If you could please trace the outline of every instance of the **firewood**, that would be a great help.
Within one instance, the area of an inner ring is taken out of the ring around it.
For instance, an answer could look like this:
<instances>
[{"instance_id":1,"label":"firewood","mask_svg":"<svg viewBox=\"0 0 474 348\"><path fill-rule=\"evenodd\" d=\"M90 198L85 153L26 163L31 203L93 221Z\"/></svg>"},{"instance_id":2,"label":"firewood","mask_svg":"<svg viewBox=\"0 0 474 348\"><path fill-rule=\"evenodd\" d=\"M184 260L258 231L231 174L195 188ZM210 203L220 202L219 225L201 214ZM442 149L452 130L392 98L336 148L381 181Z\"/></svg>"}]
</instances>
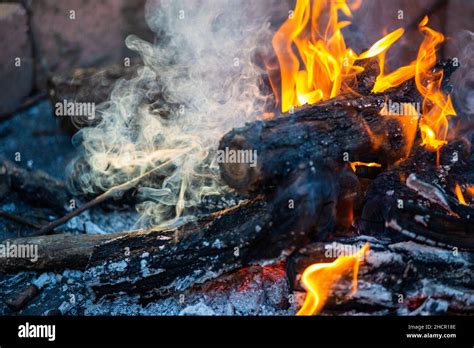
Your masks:
<instances>
[{"instance_id":1,"label":"firewood","mask_svg":"<svg viewBox=\"0 0 474 348\"><path fill-rule=\"evenodd\" d=\"M48 271L70 269L85 269L94 248L101 243L124 235L124 233L116 233L105 235L96 235L82 234L76 235L68 234L64 234L19 238L2 241L2 245L6 247L24 246L37 247L37 260L25 258L10 258L6 257L0 258L0 272L9 273L15 273L23 271Z\"/></svg>"},{"instance_id":2,"label":"firewood","mask_svg":"<svg viewBox=\"0 0 474 348\"><path fill-rule=\"evenodd\" d=\"M422 149L415 150L408 160L379 175L374 181L368 191L359 227L362 231L382 234L386 231L391 234L400 233L412 239L422 242L446 248L474 249L474 209L459 202L454 193L455 184L468 184L465 174L474 170L474 156L470 155L469 146L461 141L446 145L440 152L440 167L437 166L437 155ZM417 191L415 185L423 185L428 192L420 192L421 188Z\"/></svg>"},{"instance_id":3,"label":"firewood","mask_svg":"<svg viewBox=\"0 0 474 348\"><path fill-rule=\"evenodd\" d=\"M287 264L287 272L290 282L296 290L302 290L296 275L301 274L310 264L333 262L338 256L347 255L368 242L371 246L359 269L358 290L355 295L351 294L352 274L335 285L324 310L324 314L364 313L405 315L412 314L465 314L474 311L474 295L471 275L474 270L471 252L455 252L410 241L393 243L386 239L366 236L352 238L344 238L328 243L314 243L306 246L289 257ZM440 306L441 313L433 313L434 309L428 308L432 302L446 303L446 307Z\"/></svg>"},{"instance_id":4,"label":"firewood","mask_svg":"<svg viewBox=\"0 0 474 348\"><path fill-rule=\"evenodd\" d=\"M241 194L248 195L263 193L276 187L283 182L289 173L299 166L325 165L339 172L349 161L376 162L385 167L398 161L408 155L406 136L402 134L401 118L383 117L379 114L388 99L393 103L414 103L422 101L413 81L409 80L399 86L390 89L382 93L363 96L344 95L313 105L308 105L295 109L293 114L284 115L267 121L257 121L231 131L222 138L218 149L227 153L238 153L242 151L251 151L257 154L257 163L246 163L228 160L220 162L221 174L224 182ZM447 89L450 75L455 69L452 60L437 64L436 69L443 69L445 73L443 83Z\"/></svg>"},{"instance_id":5,"label":"firewood","mask_svg":"<svg viewBox=\"0 0 474 348\"><path fill-rule=\"evenodd\" d=\"M227 272L255 263L282 258L311 241L324 239L332 229L335 223L335 207L337 200L339 176L322 168L315 170L300 168L289 177L285 186L280 186L273 195L255 198L223 211L203 217L198 220L168 231L168 237L163 235L164 231L128 235L100 245L94 251L85 276L91 288L99 298L105 295L122 292L137 293L145 297L158 296L172 292L181 291Z\"/></svg>"},{"instance_id":6,"label":"firewood","mask_svg":"<svg viewBox=\"0 0 474 348\"><path fill-rule=\"evenodd\" d=\"M65 212L66 208L69 203L70 196L63 182L52 177L46 173L40 170L33 171L29 171L7 160L0 160L0 179L4 178L0 184L0 192L8 192L12 191L16 192L31 205L35 206L52 208L56 212L61 214Z\"/></svg>"}]
</instances>

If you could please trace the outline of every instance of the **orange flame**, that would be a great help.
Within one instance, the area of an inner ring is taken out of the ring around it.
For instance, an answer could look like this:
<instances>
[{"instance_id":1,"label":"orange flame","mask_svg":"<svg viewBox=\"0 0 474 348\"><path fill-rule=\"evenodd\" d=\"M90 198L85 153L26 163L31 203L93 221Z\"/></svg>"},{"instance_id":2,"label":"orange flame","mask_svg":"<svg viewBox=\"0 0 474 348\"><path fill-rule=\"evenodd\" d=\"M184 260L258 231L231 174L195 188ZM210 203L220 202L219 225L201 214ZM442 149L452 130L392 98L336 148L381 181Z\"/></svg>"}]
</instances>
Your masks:
<instances>
[{"instance_id":1,"label":"orange flame","mask_svg":"<svg viewBox=\"0 0 474 348\"><path fill-rule=\"evenodd\" d=\"M416 86L423 99L422 110L422 117L419 124L422 141L421 145L431 151L438 151L441 147L447 143L446 139L448 131L448 116L454 116L456 114L451 101L451 97L444 94L441 89L441 85L443 78L443 71L441 70L434 72L433 69L436 63L436 47L444 41L444 36L440 33L426 26L429 18L425 16L419 25L419 30L424 36L424 40L420 46L416 60L407 66L402 67L387 75L383 73L384 58L384 54L379 56L380 74L377 78L373 90L374 93L382 92L390 88L394 87L411 78L415 77Z\"/></svg>"},{"instance_id":2,"label":"orange flame","mask_svg":"<svg viewBox=\"0 0 474 348\"><path fill-rule=\"evenodd\" d=\"M365 244L357 253L347 256L341 256L331 263L324 263L314 264L305 269L302 275L302 282L304 287L307 291L307 295L303 305L296 315L312 315L318 313L323 307L333 287L341 278L349 273L352 268L353 279L352 292L354 295L357 291L357 278L359 266L362 258L369 249L369 244Z\"/></svg>"},{"instance_id":3,"label":"orange flame","mask_svg":"<svg viewBox=\"0 0 474 348\"><path fill-rule=\"evenodd\" d=\"M383 67L386 50L403 35L404 31L401 27L375 43L369 50L358 56L352 49L347 48L341 29L349 25L349 21L339 21L338 10L348 17L352 16L351 9L357 9L360 5L360 0L348 5L345 0L323 0L319 1L303 0L297 0L295 10L274 35L272 43L280 65L281 81L281 107L283 112L287 112L293 107L315 103L337 96L343 91L351 91L346 81L350 81L365 68L353 64L358 60L379 56L379 62ZM272 80L272 86L276 85Z\"/></svg>"},{"instance_id":4,"label":"orange flame","mask_svg":"<svg viewBox=\"0 0 474 348\"><path fill-rule=\"evenodd\" d=\"M355 161L357 162L349 162L350 165L352 170L355 172L356 172L356 168L359 166L376 167L381 167L381 164L373 162L370 162L370 163Z\"/></svg>"},{"instance_id":5,"label":"orange flame","mask_svg":"<svg viewBox=\"0 0 474 348\"><path fill-rule=\"evenodd\" d=\"M416 62L416 71L415 78L416 86L423 98L423 103L422 108L423 112L423 116L420 122L420 128L422 139L422 145L431 151L437 151L445 144L448 132L448 117L457 115L451 101L451 97L444 94L441 89L441 85L443 78L443 70L433 71L436 61L436 47L444 41L444 36L440 33L426 27L429 17L425 17L419 24L420 30L425 37L423 43L421 44Z\"/></svg>"},{"instance_id":6,"label":"orange flame","mask_svg":"<svg viewBox=\"0 0 474 348\"><path fill-rule=\"evenodd\" d=\"M372 91L378 93L399 85L405 81L414 77L416 85L423 99L422 108L422 117L419 124L423 147L431 151L438 151L446 142L448 127L448 116L456 115L450 96L446 96L441 89L443 70L433 71L436 61L436 47L445 40L443 35L428 27L428 16L419 23L419 30L424 36L424 40L420 46L416 60L390 73L385 73L385 58L387 51L404 33L404 29L400 28L386 35L365 52L359 55L347 47L341 29L349 25L350 21L339 21L339 10L348 17L352 16L351 7L356 8L360 5L358 0L350 7L345 0L297 0L295 10L274 35L272 42L280 67L281 81L281 106L282 112L290 111L293 107L314 103L334 97L342 93L351 91L348 82L353 80L364 68L354 64L359 60L375 57L378 59L380 71ZM272 87L276 85L275 81L271 81Z\"/></svg>"},{"instance_id":7,"label":"orange flame","mask_svg":"<svg viewBox=\"0 0 474 348\"><path fill-rule=\"evenodd\" d=\"M309 0L298 0L294 12L284 23L275 34L272 43L280 65L281 77L281 105L282 111L286 112L295 106L314 103L337 96L340 92L343 80L363 70L363 68L352 65L356 59L356 55L352 50L347 48L341 30L341 29L351 23L346 21L338 22L338 10L342 11L347 16L351 16L351 10L344 0L322 0L313 3ZM303 69L300 69L300 61L304 64ZM293 48L293 44L297 48L297 55Z\"/></svg>"},{"instance_id":8,"label":"orange flame","mask_svg":"<svg viewBox=\"0 0 474 348\"><path fill-rule=\"evenodd\" d=\"M459 202L463 205L465 205L467 206L468 204L465 199L460 186L457 182L455 188L455 193Z\"/></svg>"}]
</instances>

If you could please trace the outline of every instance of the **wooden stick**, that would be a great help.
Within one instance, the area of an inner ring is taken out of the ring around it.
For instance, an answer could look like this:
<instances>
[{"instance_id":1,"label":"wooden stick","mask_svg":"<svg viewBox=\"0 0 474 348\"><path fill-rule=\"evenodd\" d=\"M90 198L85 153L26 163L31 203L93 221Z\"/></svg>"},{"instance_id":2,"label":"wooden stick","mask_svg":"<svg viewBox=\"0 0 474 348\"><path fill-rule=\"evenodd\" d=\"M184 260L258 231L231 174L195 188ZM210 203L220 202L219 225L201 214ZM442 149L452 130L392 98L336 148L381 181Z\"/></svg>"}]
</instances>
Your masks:
<instances>
[{"instance_id":1,"label":"wooden stick","mask_svg":"<svg viewBox=\"0 0 474 348\"><path fill-rule=\"evenodd\" d=\"M10 220L23 225L37 229L40 229L41 227L40 225L32 222L20 216L2 211L0 209L0 217L3 218Z\"/></svg>"},{"instance_id":2,"label":"wooden stick","mask_svg":"<svg viewBox=\"0 0 474 348\"><path fill-rule=\"evenodd\" d=\"M56 220L43 227L38 231L34 233L35 236L48 234L58 227L64 224L72 218L79 215L83 212L91 208L96 206L112 197L117 194L121 193L130 189L136 185L139 181L153 173L158 170L172 163L170 159L160 165L145 173L133 179L122 184L116 186L112 188L76 209Z\"/></svg>"}]
</instances>

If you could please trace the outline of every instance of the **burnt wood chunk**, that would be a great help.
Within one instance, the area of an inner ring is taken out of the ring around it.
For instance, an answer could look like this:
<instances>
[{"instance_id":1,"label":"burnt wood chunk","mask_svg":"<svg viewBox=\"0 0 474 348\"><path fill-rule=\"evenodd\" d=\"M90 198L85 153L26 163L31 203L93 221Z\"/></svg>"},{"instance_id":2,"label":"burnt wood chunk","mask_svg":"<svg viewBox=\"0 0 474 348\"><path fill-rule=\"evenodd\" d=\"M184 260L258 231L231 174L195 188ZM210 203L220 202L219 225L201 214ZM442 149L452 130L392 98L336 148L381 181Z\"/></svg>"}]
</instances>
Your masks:
<instances>
[{"instance_id":1,"label":"burnt wood chunk","mask_svg":"<svg viewBox=\"0 0 474 348\"><path fill-rule=\"evenodd\" d=\"M471 184L465 174L474 170L474 156L470 154L468 145L461 140L444 146L440 151L439 166L437 164L437 154L418 148L413 152L408 160L380 174L369 188L361 218L360 229L365 233L382 233L385 229L389 234L400 233L409 238L421 242L446 248L456 247L462 249L474 250L474 209L459 202L455 194L455 185ZM378 230L374 230L374 226L378 226Z\"/></svg>"}]
</instances>

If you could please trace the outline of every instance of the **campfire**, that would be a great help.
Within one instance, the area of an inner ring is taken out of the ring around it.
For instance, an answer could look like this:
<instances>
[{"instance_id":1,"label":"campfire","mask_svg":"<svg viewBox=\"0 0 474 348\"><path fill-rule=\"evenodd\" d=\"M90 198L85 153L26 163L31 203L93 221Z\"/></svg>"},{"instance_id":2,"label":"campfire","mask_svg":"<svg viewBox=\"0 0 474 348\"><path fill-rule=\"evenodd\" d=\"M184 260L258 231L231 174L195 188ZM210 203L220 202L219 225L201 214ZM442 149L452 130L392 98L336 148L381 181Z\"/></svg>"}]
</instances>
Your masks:
<instances>
[{"instance_id":1,"label":"campfire","mask_svg":"<svg viewBox=\"0 0 474 348\"><path fill-rule=\"evenodd\" d=\"M11 187L28 197L33 192L42 201L55 201L59 217L45 224L29 223L34 232L28 237L9 240L10 245L37 245L39 260L0 258L0 271L14 274L25 271L44 272L69 269L78 270L94 304L112 301L125 295L138 298L141 305L174 298L249 291L257 282L264 293L273 282L282 288L273 304L287 313L300 315L395 314L472 314L474 310L473 274L474 226L474 156L471 150L470 133L453 106L451 77L463 63L457 56L442 60L439 51L447 38L431 26L429 14L421 17L416 24L420 42L409 64L392 65L408 28L402 26L390 32L380 32L378 40L361 50L350 46L347 31L362 1L326 0L299 0L274 31L262 20L246 21L252 11L265 12L257 3L234 13L231 3L220 18L208 5L179 13L179 4L165 3L153 13L151 24L166 32L160 42L152 44L131 35L126 44L140 55L143 62L131 76L117 82L107 101L97 107L97 117L76 118L78 154L68 167L65 186L40 173L29 174L10 161L0 164L0 176L7 176ZM108 210L134 206L139 214L135 229L128 231L109 230L103 234L64 234L61 228L83 214L108 203ZM9 300L9 307L20 311L42 288L36 284ZM53 80L53 101L61 99L61 84ZM166 17L175 12L188 21Z\"/></svg>"}]
</instances>

